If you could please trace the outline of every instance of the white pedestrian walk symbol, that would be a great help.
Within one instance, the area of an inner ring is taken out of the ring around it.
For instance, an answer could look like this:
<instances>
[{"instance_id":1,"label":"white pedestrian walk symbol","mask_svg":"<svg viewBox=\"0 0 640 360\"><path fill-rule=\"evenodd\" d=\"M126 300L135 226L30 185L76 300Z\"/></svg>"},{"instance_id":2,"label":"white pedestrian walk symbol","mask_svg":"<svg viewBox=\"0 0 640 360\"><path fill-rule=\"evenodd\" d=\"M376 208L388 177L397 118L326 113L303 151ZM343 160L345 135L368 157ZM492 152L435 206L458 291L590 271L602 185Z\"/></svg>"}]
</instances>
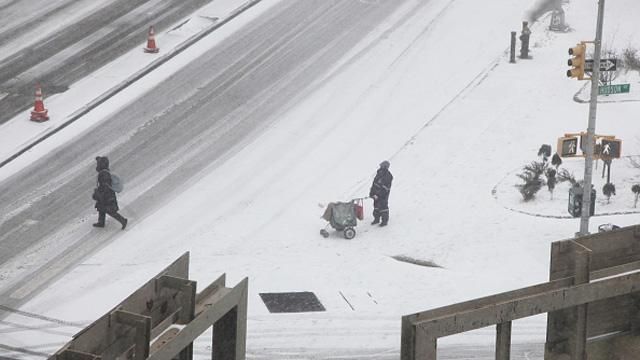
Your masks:
<instances>
[{"instance_id":1,"label":"white pedestrian walk symbol","mask_svg":"<svg viewBox=\"0 0 640 360\"><path fill-rule=\"evenodd\" d=\"M610 155L611 151L611 148L609 143L606 143L603 148L602 154L603 153L605 155Z\"/></svg>"},{"instance_id":2,"label":"white pedestrian walk symbol","mask_svg":"<svg viewBox=\"0 0 640 360\"><path fill-rule=\"evenodd\" d=\"M569 152L572 153L576 153L576 143L573 141L572 140L569 144Z\"/></svg>"}]
</instances>

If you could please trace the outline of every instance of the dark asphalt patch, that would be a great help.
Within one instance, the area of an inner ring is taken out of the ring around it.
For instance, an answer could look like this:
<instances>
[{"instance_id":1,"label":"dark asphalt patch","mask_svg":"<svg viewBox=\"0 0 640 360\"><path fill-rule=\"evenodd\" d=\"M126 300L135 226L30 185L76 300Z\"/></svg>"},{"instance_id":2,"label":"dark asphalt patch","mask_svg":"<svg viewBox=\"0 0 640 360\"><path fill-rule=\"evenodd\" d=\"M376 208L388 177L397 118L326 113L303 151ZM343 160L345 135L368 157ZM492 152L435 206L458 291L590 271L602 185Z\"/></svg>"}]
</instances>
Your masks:
<instances>
[{"instance_id":1,"label":"dark asphalt patch","mask_svg":"<svg viewBox=\"0 0 640 360\"><path fill-rule=\"evenodd\" d=\"M285 292L283 293L259 293L260 296L270 313L288 313L311 312L324 311L326 310L313 292Z\"/></svg>"}]
</instances>

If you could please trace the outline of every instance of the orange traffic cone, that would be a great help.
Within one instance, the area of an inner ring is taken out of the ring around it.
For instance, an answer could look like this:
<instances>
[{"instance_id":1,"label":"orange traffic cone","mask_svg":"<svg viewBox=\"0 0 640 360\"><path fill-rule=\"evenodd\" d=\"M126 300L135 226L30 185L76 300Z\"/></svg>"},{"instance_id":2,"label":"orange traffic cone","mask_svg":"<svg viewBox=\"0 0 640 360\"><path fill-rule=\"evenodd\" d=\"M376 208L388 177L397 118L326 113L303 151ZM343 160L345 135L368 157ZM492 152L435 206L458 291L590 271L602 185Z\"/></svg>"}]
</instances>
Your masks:
<instances>
[{"instance_id":1,"label":"orange traffic cone","mask_svg":"<svg viewBox=\"0 0 640 360\"><path fill-rule=\"evenodd\" d=\"M34 109L31 113L31 121L41 122L49 120L48 114L48 110L44 107L41 88L39 84L36 87L35 98Z\"/></svg>"},{"instance_id":2,"label":"orange traffic cone","mask_svg":"<svg viewBox=\"0 0 640 360\"><path fill-rule=\"evenodd\" d=\"M160 49L156 46L155 37L154 27L150 26L148 33L147 45L144 49L143 47L144 52L149 53L158 53Z\"/></svg>"}]
</instances>

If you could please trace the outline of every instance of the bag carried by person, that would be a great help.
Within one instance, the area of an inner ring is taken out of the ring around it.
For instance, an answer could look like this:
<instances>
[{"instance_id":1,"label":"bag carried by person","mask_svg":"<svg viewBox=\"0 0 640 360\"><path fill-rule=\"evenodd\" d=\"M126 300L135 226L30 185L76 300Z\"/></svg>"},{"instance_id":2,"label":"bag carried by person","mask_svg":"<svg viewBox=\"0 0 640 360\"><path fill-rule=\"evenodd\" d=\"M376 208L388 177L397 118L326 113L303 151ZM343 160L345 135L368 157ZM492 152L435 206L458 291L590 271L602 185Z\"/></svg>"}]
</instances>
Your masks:
<instances>
[{"instance_id":1,"label":"bag carried by person","mask_svg":"<svg viewBox=\"0 0 640 360\"><path fill-rule=\"evenodd\" d=\"M111 172L107 169L104 169L99 172L104 172L108 173L111 179L111 184L110 189L117 193L119 193L123 190L124 184L120 177L117 175Z\"/></svg>"},{"instance_id":2,"label":"bag carried by person","mask_svg":"<svg viewBox=\"0 0 640 360\"><path fill-rule=\"evenodd\" d=\"M124 185L123 182L119 176L115 174L111 173L111 188L114 192L119 193L123 190Z\"/></svg>"}]
</instances>

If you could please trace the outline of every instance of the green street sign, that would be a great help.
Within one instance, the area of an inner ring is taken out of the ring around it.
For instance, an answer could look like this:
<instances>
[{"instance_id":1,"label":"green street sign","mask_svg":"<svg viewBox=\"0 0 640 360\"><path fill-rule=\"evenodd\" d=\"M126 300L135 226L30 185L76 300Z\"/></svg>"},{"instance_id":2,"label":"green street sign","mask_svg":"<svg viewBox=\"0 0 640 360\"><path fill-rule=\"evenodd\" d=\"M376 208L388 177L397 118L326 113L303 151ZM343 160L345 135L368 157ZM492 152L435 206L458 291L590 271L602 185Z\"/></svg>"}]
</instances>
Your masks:
<instances>
[{"instance_id":1,"label":"green street sign","mask_svg":"<svg viewBox=\"0 0 640 360\"><path fill-rule=\"evenodd\" d=\"M606 95L622 93L629 93L630 89L630 84L614 84L616 85L611 85L599 86L598 89L598 95Z\"/></svg>"}]
</instances>

